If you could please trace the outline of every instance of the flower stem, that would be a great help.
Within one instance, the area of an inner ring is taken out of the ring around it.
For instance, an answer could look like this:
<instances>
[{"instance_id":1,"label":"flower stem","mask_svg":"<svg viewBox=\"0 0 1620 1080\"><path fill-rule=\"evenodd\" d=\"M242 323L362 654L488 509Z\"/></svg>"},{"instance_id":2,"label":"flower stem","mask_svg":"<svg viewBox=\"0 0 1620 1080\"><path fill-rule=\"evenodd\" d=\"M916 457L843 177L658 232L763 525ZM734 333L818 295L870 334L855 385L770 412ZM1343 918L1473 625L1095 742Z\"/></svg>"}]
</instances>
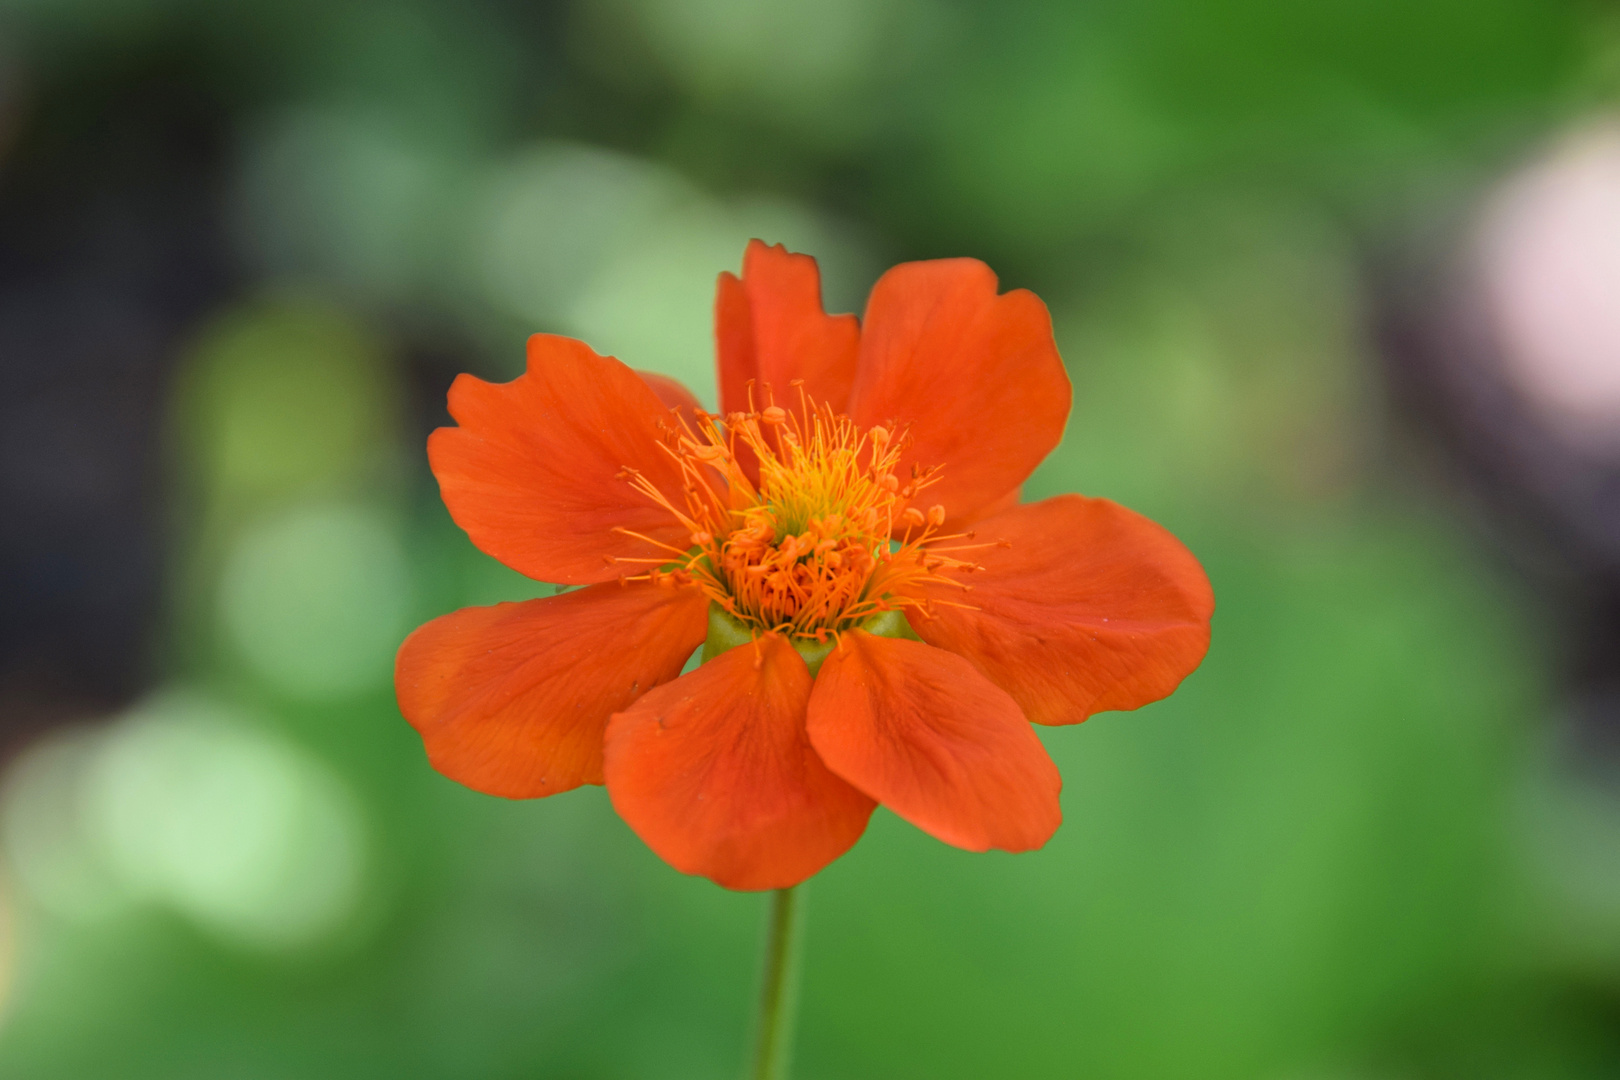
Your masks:
<instances>
[{"instance_id":1,"label":"flower stem","mask_svg":"<svg viewBox=\"0 0 1620 1080\"><path fill-rule=\"evenodd\" d=\"M787 1080L797 998L799 935L802 919L802 902L794 886L773 892L769 918L765 957L757 1020L755 1052L749 1080Z\"/></svg>"}]
</instances>

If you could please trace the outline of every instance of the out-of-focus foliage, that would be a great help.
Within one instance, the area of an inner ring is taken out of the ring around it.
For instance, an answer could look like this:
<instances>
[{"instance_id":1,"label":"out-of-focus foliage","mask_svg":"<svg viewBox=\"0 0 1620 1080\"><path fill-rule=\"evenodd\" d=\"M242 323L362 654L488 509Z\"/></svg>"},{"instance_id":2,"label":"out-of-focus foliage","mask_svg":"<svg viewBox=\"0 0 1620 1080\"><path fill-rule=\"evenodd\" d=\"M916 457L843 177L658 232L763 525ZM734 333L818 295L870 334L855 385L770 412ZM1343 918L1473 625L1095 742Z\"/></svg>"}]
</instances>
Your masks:
<instances>
[{"instance_id":1,"label":"out-of-focus foliage","mask_svg":"<svg viewBox=\"0 0 1620 1080\"><path fill-rule=\"evenodd\" d=\"M1065 774L1065 827L1043 852L1015 857L954 852L880 811L862 844L811 884L799 1075L824 1078L1101 1077L1147 1080L1606 1077L1620 1073L1620 810L1602 785L1578 786L1558 763L1538 616L1479 552L1447 488L1400 468L1365 327L1364 252L1418 215L1448 215L1574 111L1600 104L1619 34L1595 9L1543 0L966 4L947 0L582 0L572 5L284 0L0 0L0 85L57 94L138 68L178 82L223 115L230 172L217 193L240 287L188 338L170 392L171 596L154 693L122 716L41 737L12 763L0 806L13 934L0 1077L700 1078L734 1074L745 1040L762 903L676 874L638 844L596 788L530 804L486 799L433 774L390 696L390 651L411 625L448 609L549 593L476 552L442 509L421 448L455 370L510 377L529 331L566 332L714 398L709 322L713 282L755 234L820 256L832 309L854 309L883 265L906 258L975 254L1049 302L1076 393L1067 441L1029 483L1026 498L1073 490L1115 498L1165 522L1207 563L1219 603L1210 658L1169 702L1041 733ZM27 93L0 108L28 120Z\"/></svg>"}]
</instances>

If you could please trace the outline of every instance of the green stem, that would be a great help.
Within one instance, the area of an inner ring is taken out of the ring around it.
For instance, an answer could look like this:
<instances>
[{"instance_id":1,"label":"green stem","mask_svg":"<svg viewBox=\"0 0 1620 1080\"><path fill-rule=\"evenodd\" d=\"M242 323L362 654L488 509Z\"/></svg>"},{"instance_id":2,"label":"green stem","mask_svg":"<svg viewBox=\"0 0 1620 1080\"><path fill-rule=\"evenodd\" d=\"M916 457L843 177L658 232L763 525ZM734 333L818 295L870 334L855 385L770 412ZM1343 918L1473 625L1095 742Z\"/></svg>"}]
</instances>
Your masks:
<instances>
[{"instance_id":1,"label":"green stem","mask_svg":"<svg viewBox=\"0 0 1620 1080\"><path fill-rule=\"evenodd\" d=\"M797 887L776 890L772 896L756 1033L755 1055L749 1076L750 1080L787 1080L797 997L798 941L802 915L802 903L797 894Z\"/></svg>"}]
</instances>

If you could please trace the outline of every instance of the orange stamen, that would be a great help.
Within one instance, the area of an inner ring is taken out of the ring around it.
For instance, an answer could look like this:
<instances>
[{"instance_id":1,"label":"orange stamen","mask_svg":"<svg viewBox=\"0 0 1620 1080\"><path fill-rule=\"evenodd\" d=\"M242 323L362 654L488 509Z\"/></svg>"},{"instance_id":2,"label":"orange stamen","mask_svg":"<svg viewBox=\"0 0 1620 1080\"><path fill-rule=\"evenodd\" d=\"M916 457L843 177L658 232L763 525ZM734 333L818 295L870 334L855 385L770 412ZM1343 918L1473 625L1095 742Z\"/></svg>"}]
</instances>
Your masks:
<instances>
[{"instance_id":1,"label":"orange stamen","mask_svg":"<svg viewBox=\"0 0 1620 1080\"><path fill-rule=\"evenodd\" d=\"M670 513L688 533L693 545L657 567L634 578L662 584L695 583L727 612L762 633L772 631L819 642L853 628L877 612L924 605L909 595L922 582L960 584L941 574L970 571L975 567L930 545L964 536L938 536L946 511L938 503L924 511L908 503L937 480L937 468L911 467L909 484L894 475L910 439L879 425L862 432L849 418L811 401L798 384L799 409L793 412L771 402L763 410L749 410L720 419L700 411L664 432L664 449L680 466L684 485L679 492L662 492L636 469L623 473L634 488Z\"/></svg>"}]
</instances>

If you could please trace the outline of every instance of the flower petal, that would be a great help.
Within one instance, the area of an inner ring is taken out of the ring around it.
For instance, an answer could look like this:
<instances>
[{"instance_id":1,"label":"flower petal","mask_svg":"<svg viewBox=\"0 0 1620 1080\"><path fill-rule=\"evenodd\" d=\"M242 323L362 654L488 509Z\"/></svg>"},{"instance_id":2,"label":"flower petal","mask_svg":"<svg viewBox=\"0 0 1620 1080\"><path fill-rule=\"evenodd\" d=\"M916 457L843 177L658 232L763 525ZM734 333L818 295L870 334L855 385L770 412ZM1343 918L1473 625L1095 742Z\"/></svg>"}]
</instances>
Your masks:
<instances>
[{"instance_id":1,"label":"flower petal","mask_svg":"<svg viewBox=\"0 0 1620 1080\"><path fill-rule=\"evenodd\" d=\"M450 514L479 548L521 573L543 581L579 584L609 581L625 571L608 560L669 556L666 549L616 530L626 530L684 547L685 532L672 516L638 492L620 475L624 466L636 467L665 492L681 491L681 473L659 443L659 425L670 424L669 412L643 378L617 360L599 356L580 341L544 334L529 338L527 373L508 383L495 385L465 374L457 378L449 393L449 408L459 427L437 429L428 440L429 459Z\"/></svg>"},{"instance_id":2,"label":"flower petal","mask_svg":"<svg viewBox=\"0 0 1620 1080\"><path fill-rule=\"evenodd\" d=\"M963 518L959 516L954 520L964 525L972 525L986 518L1000 514L1020 506L1022 498L1022 486L1013 489L1002 496L980 507L971 518Z\"/></svg>"},{"instance_id":3,"label":"flower petal","mask_svg":"<svg viewBox=\"0 0 1620 1080\"><path fill-rule=\"evenodd\" d=\"M985 264L971 258L905 263L886 272L873 289L863 323L858 371L851 393L849 413L862 427L890 423L909 424L913 443L901 465L901 476L909 475L910 465L943 466L939 481L924 496L926 502L944 504L952 522L973 518L986 505L1020 485L1060 440L1070 407L1071 387L1054 342L1047 307L1032 293L1019 289L997 296L997 278Z\"/></svg>"},{"instance_id":4,"label":"flower petal","mask_svg":"<svg viewBox=\"0 0 1620 1080\"><path fill-rule=\"evenodd\" d=\"M694 394L677 379L652 371L638 370L637 373L654 392L666 409L675 410L690 419L694 410L701 408L700 403Z\"/></svg>"},{"instance_id":5,"label":"flower petal","mask_svg":"<svg viewBox=\"0 0 1620 1080\"><path fill-rule=\"evenodd\" d=\"M610 716L656 685L674 679L706 634L707 599L697 590L614 583L525 602L462 609L424 624L407 638L397 655L395 681L401 712L423 738L430 761L445 776L485 793L513 798L541 797L601 781L603 732Z\"/></svg>"},{"instance_id":6,"label":"flower petal","mask_svg":"<svg viewBox=\"0 0 1620 1080\"><path fill-rule=\"evenodd\" d=\"M832 770L906 820L939 839L964 849L1022 851L1041 847L1059 826L1061 776L1014 701L961 658L919 642L854 631L846 634L821 667L810 702L807 724L812 745Z\"/></svg>"},{"instance_id":7,"label":"flower petal","mask_svg":"<svg viewBox=\"0 0 1620 1080\"><path fill-rule=\"evenodd\" d=\"M827 769L811 747L803 725L812 682L804 662L782 636L769 634L753 644L733 648L667 686L660 687L612 718L607 732L605 772L609 793L618 812L654 851L681 872L706 876L729 889L752 890L789 887L809 877L850 848L863 832L874 803Z\"/></svg>"},{"instance_id":8,"label":"flower petal","mask_svg":"<svg viewBox=\"0 0 1620 1080\"><path fill-rule=\"evenodd\" d=\"M764 408L763 385L769 384L778 403L790 407L798 403L789 383L803 378L805 392L817 402L824 402L843 412L855 372L860 333L858 320L851 314L829 316L823 310L818 266L811 256L790 253L781 245L769 246L756 239L745 248L742 279L724 271L719 277L716 306L716 329L722 412L748 410L747 381L757 379L755 406Z\"/></svg>"},{"instance_id":9,"label":"flower petal","mask_svg":"<svg viewBox=\"0 0 1620 1080\"><path fill-rule=\"evenodd\" d=\"M992 543L973 555L985 569L970 576L972 592L935 584L919 594L938 601L926 617L911 613L912 626L923 640L966 657L1017 701L1031 720L1045 724L1076 724L1098 711L1132 709L1167 696L1201 662L1209 643L1214 594L1199 562L1172 534L1150 520L1107 500L1065 495L1020 507L977 524L976 539Z\"/></svg>"}]
</instances>

